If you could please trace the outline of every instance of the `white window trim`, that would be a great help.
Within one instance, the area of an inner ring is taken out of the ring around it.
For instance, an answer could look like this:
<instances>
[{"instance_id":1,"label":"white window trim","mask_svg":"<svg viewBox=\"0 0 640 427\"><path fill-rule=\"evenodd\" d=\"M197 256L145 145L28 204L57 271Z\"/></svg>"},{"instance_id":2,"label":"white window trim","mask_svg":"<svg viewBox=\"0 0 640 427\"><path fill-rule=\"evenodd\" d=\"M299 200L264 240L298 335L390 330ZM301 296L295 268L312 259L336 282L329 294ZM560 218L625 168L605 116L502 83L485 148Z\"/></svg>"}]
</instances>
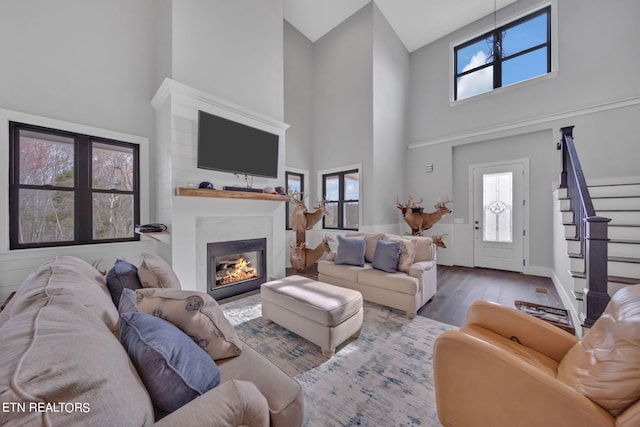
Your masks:
<instances>
[{"instance_id":1,"label":"white window trim","mask_svg":"<svg viewBox=\"0 0 640 427\"><path fill-rule=\"evenodd\" d=\"M495 23L485 26L471 35L459 39L450 43L449 48L449 105L453 107L464 104L472 100L476 100L498 95L508 91L540 82L557 76L559 68L558 39L558 9L557 0L551 0L542 2L511 15L499 18ZM551 71L546 74L528 79L459 100L455 100L454 86L455 54L455 47L491 31L496 27L500 27L549 6L551 6L550 12L551 24ZM496 13L500 16L500 10Z\"/></svg>"},{"instance_id":2,"label":"white window trim","mask_svg":"<svg viewBox=\"0 0 640 427\"><path fill-rule=\"evenodd\" d=\"M9 162L9 122L16 122L98 137L136 144L139 146L139 178L140 186L139 197L140 219L141 223L149 223L149 142L148 138L56 119L5 109L0 109L0 165L4 165L3 169L8 168ZM2 173L0 177L0 188L3 189L1 196L4 208L0 210L0 252L33 251L49 250L52 248L42 248L10 250L9 231L9 178L8 173ZM101 246L121 243L102 243Z\"/></svg>"},{"instance_id":3,"label":"white window trim","mask_svg":"<svg viewBox=\"0 0 640 427\"><path fill-rule=\"evenodd\" d=\"M363 172L362 163L352 164L328 169L318 170L316 184L318 198L322 198L322 179L323 175L334 173L338 173L350 170L357 169L359 174L359 192L358 196L359 208L359 216L358 221L360 230L362 228L363 208L363 202L362 198L363 192ZM342 233L346 230L326 229L322 228L323 231Z\"/></svg>"}]
</instances>

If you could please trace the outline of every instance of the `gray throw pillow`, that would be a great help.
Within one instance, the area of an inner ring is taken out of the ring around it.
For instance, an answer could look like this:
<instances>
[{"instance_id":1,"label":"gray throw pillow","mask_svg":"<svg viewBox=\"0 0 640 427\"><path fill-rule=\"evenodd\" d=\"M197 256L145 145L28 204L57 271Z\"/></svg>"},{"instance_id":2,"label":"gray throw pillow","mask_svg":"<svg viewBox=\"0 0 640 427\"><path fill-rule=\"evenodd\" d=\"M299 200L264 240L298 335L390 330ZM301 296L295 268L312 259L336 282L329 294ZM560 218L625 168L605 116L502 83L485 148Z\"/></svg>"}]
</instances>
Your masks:
<instances>
[{"instance_id":1,"label":"gray throw pillow","mask_svg":"<svg viewBox=\"0 0 640 427\"><path fill-rule=\"evenodd\" d=\"M171 412L220 384L220 371L214 361L184 333L174 325L160 318L142 312L121 313L120 330L120 340L127 351L155 406L163 411Z\"/></svg>"},{"instance_id":2,"label":"gray throw pillow","mask_svg":"<svg viewBox=\"0 0 640 427\"><path fill-rule=\"evenodd\" d=\"M117 308L123 289L130 289L134 290L143 288L139 279L138 270L136 266L124 260L117 260L106 276L106 282L114 304Z\"/></svg>"},{"instance_id":3,"label":"gray throw pillow","mask_svg":"<svg viewBox=\"0 0 640 427\"><path fill-rule=\"evenodd\" d=\"M372 263L373 268L390 273L394 273L396 272L401 251L401 243L381 240L380 239L377 243Z\"/></svg>"},{"instance_id":4,"label":"gray throw pillow","mask_svg":"<svg viewBox=\"0 0 640 427\"><path fill-rule=\"evenodd\" d=\"M360 266L364 266L365 261L364 257L366 249L366 241L361 238L348 238L338 235L338 245L336 257L334 261L335 264L343 264Z\"/></svg>"}]
</instances>

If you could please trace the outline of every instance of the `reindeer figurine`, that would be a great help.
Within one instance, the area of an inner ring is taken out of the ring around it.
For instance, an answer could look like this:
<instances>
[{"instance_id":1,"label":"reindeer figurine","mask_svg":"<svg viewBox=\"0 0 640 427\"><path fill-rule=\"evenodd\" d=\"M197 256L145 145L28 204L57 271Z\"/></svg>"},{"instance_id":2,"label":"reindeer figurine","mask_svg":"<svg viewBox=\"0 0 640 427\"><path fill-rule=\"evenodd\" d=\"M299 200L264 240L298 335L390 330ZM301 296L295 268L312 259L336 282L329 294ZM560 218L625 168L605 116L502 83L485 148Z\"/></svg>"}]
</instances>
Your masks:
<instances>
[{"instance_id":1,"label":"reindeer figurine","mask_svg":"<svg viewBox=\"0 0 640 427\"><path fill-rule=\"evenodd\" d=\"M331 241L335 241L329 236L325 236L321 243L314 248L307 248L306 243L291 245L291 254L290 259L292 267L293 267L299 270L303 270L311 266L326 253L332 252L329 243Z\"/></svg>"},{"instance_id":2,"label":"reindeer figurine","mask_svg":"<svg viewBox=\"0 0 640 427\"><path fill-rule=\"evenodd\" d=\"M435 247L443 248L447 248L446 244L444 243L443 238L449 234L447 233L442 233L444 234L437 235L433 235L432 237L433 243L437 246Z\"/></svg>"},{"instance_id":3,"label":"reindeer figurine","mask_svg":"<svg viewBox=\"0 0 640 427\"><path fill-rule=\"evenodd\" d=\"M322 198L317 204L314 212L305 211L304 214L306 218L306 230L312 229L315 224L318 223L327 212L325 206L326 201Z\"/></svg>"},{"instance_id":4,"label":"reindeer figurine","mask_svg":"<svg viewBox=\"0 0 640 427\"><path fill-rule=\"evenodd\" d=\"M294 193L289 195L290 202L294 203L294 207L292 215L292 229L298 233L302 233L313 228L327 212L325 208L325 200L323 199L318 202L314 212L309 212L304 202L305 195L301 200L294 196L301 193Z\"/></svg>"},{"instance_id":5,"label":"reindeer figurine","mask_svg":"<svg viewBox=\"0 0 640 427\"><path fill-rule=\"evenodd\" d=\"M290 193L289 196L290 202L294 205L292 216L292 229L297 233L304 233L307 228L307 216L305 215L308 211L304 201L305 195L300 199L296 198L295 196L302 193Z\"/></svg>"},{"instance_id":6,"label":"reindeer figurine","mask_svg":"<svg viewBox=\"0 0 640 427\"><path fill-rule=\"evenodd\" d=\"M417 202L413 202L413 197L409 195L407 204L402 204L396 199L396 206L403 214L406 223L408 224L412 231L412 235L423 236L423 231L429 229L446 214L453 212L445 205L451 201L448 199L444 201L438 202L435 206L437 210L430 213L424 213L421 205L423 201L423 199Z\"/></svg>"},{"instance_id":7,"label":"reindeer figurine","mask_svg":"<svg viewBox=\"0 0 640 427\"><path fill-rule=\"evenodd\" d=\"M422 226L421 230L425 230L429 229L445 215L452 212L445 204L452 202L448 199L447 200L436 203L435 207L437 210L431 213L422 213Z\"/></svg>"},{"instance_id":8,"label":"reindeer figurine","mask_svg":"<svg viewBox=\"0 0 640 427\"><path fill-rule=\"evenodd\" d=\"M401 211L406 223L408 224L412 231L412 235L421 235L422 230L423 218L422 219L423 208L419 205L422 203L423 199L417 202L414 202L413 197L409 196L406 204L401 204L396 198L396 207Z\"/></svg>"}]
</instances>

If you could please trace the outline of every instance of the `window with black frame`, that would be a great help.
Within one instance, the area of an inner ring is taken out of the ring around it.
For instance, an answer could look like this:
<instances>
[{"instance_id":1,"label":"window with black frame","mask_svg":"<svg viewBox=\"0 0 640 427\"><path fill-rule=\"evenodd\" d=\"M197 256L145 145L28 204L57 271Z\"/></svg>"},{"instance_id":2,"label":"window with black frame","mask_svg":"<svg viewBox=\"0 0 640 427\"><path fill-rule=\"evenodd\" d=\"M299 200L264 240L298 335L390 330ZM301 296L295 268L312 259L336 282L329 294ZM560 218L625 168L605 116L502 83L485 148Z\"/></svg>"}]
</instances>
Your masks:
<instances>
[{"instance_id":1,"label":"window with black frame","mask_svg":"<svg viewBox=\"0 0 640 427\"><path fill-rule=\"evenodd\" d=\"M295 172L285 171L285 189L287 194L293 195L300 200L302 200L304 191L304 174ZM286 230L292 230L292 216L294 205L287 201L286 204Z\"/></svg>"},{"instance_id":2,"label":"window with black frame","mask_svg":"<svg viewBox=\"0 0 640 427\"><path fill-rule=\"evenodd\" d=\"M325 201L326 214L323 218L323 229L359 230L359 170L355 169L345 171L328 173L322 175L322 185L323 197Z\"/></svg>"},{"instance_id":3,"label":"window with black frame","mask_svg":"<svg viewBox=\"0 0 640 427\"><path fill-rule=\"evenodd\" d=\"M551 39L550 6L549 6L500 27L455 47L454 52L454 99L459 100L546 74L551 72Z\"/></svg>"},{"instance_id":4,"label":"window with black frame","mask_svg":"<svg viewBox=\"0 0 640 427\"><path fill-rule=\"evenodd\" d=\"M139 220L139 145L58 130L10 122L10 182L9 195L10 249L16 249L83 244L90 244L140 240L134 229Z\"/></svg>"}]
</instances>

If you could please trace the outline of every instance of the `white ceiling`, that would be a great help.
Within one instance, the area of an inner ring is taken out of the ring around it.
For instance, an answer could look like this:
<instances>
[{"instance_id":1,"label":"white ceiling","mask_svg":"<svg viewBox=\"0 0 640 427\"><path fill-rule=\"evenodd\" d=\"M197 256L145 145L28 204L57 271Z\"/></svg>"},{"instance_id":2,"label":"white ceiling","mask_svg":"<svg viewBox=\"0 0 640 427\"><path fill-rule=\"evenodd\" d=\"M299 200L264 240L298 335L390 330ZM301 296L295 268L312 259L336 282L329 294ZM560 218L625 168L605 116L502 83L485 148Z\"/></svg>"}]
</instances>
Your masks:
<instances>
[{"instance_id":1,"label":"white ceiling","mask_svg":"<svg viewBox=\"0 0 640 427\"><path fill-rule=\"evenodd\" d=\"M373 0L410 53L466 25L492 13L495 7L500 9L518 0ZM317 40L372 0L284 0L284 16L287 21L313 42Z\"/></svg>"}]
</instances>

